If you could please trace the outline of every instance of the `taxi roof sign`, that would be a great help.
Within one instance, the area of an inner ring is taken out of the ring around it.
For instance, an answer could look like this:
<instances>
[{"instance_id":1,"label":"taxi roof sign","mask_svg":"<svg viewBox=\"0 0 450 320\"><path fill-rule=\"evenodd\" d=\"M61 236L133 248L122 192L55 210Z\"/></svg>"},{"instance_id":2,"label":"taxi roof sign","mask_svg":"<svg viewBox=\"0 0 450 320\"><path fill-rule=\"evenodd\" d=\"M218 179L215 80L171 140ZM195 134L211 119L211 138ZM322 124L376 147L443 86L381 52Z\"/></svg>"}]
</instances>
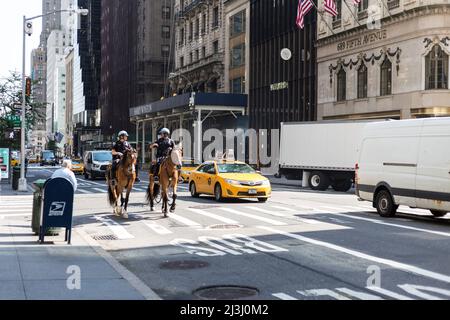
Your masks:
<instances>
[{"instance_id":1,"label":"taxi roof sign","mask_svg":"<svg viewBox=\"0 0 450 320\"><path fill-rule=\"evenodd\" d=\"M226 153L220 151L216 151L216 155L215 159L217 160L234 161L235 161L235 156L234 151L233 149L229 149Z\"/></svg>"}]
</instances>

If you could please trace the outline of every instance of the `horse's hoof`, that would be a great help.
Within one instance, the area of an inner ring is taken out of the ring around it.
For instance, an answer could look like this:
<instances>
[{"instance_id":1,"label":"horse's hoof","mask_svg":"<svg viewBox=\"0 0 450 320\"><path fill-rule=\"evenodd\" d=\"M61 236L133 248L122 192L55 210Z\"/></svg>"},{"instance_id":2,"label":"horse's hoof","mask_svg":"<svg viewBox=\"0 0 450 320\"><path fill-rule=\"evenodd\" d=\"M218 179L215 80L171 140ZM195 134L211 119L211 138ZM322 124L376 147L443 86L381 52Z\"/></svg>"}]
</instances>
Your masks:
<instances>
[{"instance_id":1,"label":"horse's hoof","mask_svg":"<svg viewBox=\"0 0 450 320\"><path fill-rule=\"evenodd\" d=\"M128 213L126 211L122 214L122 218L124 219L128 219L129 217Z\"/></svg>"},{"instance_id":2,"label":"horse's hoof","mask_svg":"<svg viewBox=\"0 0 450 320\"><path fill-rule=\"evenodd\" d=\"M151 207L150 210L152 212L156 211L155 210L154 207Z\"/></svg>"},{"instance_id":3,"label":"horse's hoof","mask_svg":"<svg viewBox=\"0 0 450 320\"><path fill-rule=\"evenodd\" d=\"M116 207L115 209L114 207L114 213L116 216L120 216L121 215L120 208Z\"/></svg>"}]
</instances>

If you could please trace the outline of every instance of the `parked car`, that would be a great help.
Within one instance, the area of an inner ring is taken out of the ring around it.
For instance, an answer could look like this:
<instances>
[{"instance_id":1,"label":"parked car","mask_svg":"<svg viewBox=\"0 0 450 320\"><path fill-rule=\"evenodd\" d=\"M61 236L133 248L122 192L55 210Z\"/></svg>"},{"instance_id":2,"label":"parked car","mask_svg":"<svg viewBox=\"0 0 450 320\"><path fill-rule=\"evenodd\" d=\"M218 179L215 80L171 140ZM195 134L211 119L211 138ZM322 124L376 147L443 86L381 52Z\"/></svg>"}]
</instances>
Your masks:
<instances>
[{"instance_id":1,"label":"parked car","mask_svg":"<svg viewBox=\"0 0 450 320\"><path fill-rule=\"evenodd\" d=\"M356 182L357 194L361 200L370 201L382 217L391 217L395 215L399 205L430 210L434 216L441 217L450 212L450 148L450 118L431 118L423 119L396 121L368 124L364 131L359 160L356 166Z\"/></svg>"},{"instance_id":2,"label":"parked car","mask_svg":"<svg viewBox=\"0 0 450 320\"><path fill-rule=\"evenodd\" d=\"M89 151L85 153L84 160L84 177L87 179L94 179L100 177L105 179L106 172L108 165L112 164L112 151Z\"/></svg>"}]
</instances>

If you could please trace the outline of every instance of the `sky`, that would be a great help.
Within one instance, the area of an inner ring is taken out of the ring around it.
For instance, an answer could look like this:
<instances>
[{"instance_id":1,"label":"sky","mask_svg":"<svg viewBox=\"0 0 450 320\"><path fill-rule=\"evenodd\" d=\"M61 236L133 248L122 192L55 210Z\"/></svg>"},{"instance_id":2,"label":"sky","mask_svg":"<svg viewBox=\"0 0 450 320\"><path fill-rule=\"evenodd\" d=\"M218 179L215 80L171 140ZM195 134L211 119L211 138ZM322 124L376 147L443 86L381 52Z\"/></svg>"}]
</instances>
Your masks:
<instances>
[{"instance_id":1,"label":"sky","mask_svg":"<svg viewBox=\"0 0 450 320\"><path fill-rule=\"evenodd\" d=\"M23 15L30 17L42 14L42 0L0 0L0 41L1 45L0 54L0 78L4 78L8 76L10 70L18 70L21 74L22 68L22 27ZM42 18L33 20L33 36L26 36L26 73L30 74L30 68L31 50L38 47L40 35L42 28Z\"/></svg>"}]
</instances>

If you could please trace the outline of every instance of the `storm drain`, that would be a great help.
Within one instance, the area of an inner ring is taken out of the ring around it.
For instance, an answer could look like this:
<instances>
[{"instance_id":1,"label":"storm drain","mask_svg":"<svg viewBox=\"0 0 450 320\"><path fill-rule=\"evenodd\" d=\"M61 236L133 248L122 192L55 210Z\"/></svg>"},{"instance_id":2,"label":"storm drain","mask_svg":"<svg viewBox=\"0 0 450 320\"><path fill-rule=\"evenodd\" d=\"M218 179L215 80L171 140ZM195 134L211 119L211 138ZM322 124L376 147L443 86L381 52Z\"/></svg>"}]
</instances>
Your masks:
<instances>
[{"instance_id":1,"label":"storm drain","mask_svg":"<svg viewBox=\"0 0 450 320\"><path fill-rule=\"evenodd\" d=\"M238 229L243 227L242 225L232 224L218 224L216 225L212 225L207 227L207 229L221 230L234 229Z\"/></svg>"},{"instance_id":2,"label":"storm drain","mask_svg":"<svg viewBox=\"0 0 450 320\"><path fill-rule=\"evenodd\" d=\"M119 240L117 236L110 234L112 235L96 235L92 236L93 239L97 241L108 241Z\"/></svg>"},{"instance_id":3,"label":"storm drain","mask_svg":"<svg viewBox=\"0 0 450 320\"><path fill-rule=\"evenodd\" d=\"M234 286L212 286L198 289L193 292L194 295L202 299L207 300L235 300L255 297L259 295L259 290L255 288L248 287Z\"/></svg>"},{"instance_id":4,"label":"storm drain","mask_svg":"<svg viewBox=\"0 0 450 320\"><path fill-rule=\"evenodd\" d=\"M209 263L204 261L186 260L182 260L184 261L167 261L163 263L160 264L160 269L175 270L187 270L205 268L209 266Z\"/></svg>"}]
</instances>

